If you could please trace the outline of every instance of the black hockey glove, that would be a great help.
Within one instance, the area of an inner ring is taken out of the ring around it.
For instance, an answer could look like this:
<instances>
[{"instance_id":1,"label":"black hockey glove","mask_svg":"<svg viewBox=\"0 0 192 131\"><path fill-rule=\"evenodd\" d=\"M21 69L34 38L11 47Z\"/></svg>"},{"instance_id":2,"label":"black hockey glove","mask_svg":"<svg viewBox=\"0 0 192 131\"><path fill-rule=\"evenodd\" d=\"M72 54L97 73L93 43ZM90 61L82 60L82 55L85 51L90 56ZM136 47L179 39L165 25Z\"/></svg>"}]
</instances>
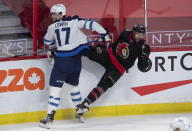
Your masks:
<instances>
[{"instance_id":1,"label":"black hockey glove","mask_svg":"<svg viewBox=\"0 0 192 131\"><path fill-rule=\"evenodd\" d=\"M144 56L140 56L142 57L139 57L137 65L138 69L142 72L146 72L149 71L152 65L151 61L148 57Z\"/></svg>"},{"instance_id":2,"label":"black hockey glove","mask_svg":"<svg viewBox=\"0 0 192 131\"><path fill-rule=\"evenodd\" d=\"M138 69L142 72L146 72L151 68L152 64L149 58L150 52L151 52L150 47L149 45L144 44L142 47L142 52L138 59L138 61L137 65Z\"/></svg>"},{"instance_id":3,"label":"black hockey glove","mask_svg":"<svg viewBox=\"0 0 192 131\"><path fill-rule=\"evenodd\" d=\"M147 56L145 57L149 57L151 50L149 45L144 44L142 47L142 55Z\"/></svg>"}]
</instances>

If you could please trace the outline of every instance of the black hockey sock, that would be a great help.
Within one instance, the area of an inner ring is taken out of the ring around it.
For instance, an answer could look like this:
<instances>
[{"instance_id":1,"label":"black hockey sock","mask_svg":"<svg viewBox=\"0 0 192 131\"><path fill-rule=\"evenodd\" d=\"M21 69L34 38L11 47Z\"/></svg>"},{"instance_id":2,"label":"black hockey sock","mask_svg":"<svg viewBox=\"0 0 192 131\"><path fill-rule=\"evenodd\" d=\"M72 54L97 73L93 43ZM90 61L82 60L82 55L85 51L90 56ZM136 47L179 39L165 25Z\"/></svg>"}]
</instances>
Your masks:
<instances>
[{"instance_id":1,"label":"black hockey sock","mask_svg":"<svg viewBox=\"0 0 192 131\"><path fill-rule=\"evenodd\" d=\"M105 91L100 87L97 87L93 89L89 94L86 101L87 101L88 104L90 104L96 101Z\"/></svg>"}]
</instances>

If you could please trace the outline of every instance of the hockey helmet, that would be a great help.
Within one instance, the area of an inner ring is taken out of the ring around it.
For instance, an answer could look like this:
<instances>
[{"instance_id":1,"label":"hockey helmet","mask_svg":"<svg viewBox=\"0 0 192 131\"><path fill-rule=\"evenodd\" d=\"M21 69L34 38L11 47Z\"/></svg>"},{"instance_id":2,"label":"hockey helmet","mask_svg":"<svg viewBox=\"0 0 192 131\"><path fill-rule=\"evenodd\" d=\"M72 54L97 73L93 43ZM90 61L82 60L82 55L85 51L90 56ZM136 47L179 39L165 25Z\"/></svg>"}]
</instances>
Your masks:
<instances>
[{"instance_id":1,"label":"hockey helmet","mask_svg":"<svg viewBox=\"0 0 192 131\"><path fill-rule=\"evenodd\" d=\"M136 24L135 24L132 29L132 31L133 31L145 34L146 30L145 31L145 26L144 25Z\"/></svg>"},{"instance_id":2,"label":"hockey helmet","mask_svg":"<svg viewBox=\"0 0 192 131\"><path fill-rule=\"evenodd\" d=\"M53 5L50 10L50 13L53 14L61 14L63 16L67 15L66 14L66 7L62 4L55 4L57 5Z\"/></svg>"}]
</instances>

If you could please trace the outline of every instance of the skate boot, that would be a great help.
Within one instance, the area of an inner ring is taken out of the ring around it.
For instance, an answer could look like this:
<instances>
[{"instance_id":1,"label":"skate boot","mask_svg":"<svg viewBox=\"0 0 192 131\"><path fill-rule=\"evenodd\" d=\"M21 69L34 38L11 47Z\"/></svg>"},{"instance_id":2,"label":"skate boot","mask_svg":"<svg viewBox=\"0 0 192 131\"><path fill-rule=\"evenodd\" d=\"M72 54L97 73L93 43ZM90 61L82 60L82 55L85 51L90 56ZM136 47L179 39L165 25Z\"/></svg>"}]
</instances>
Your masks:
<instances>
[{"instance_id":1,"label":"skate boot","mask_svg":"<svg viewBox=\"0 0 192 131\"><path fill-rule=\"evenodd\" d=\"M85 122L84 119L84 114L82 113L77 113L76 112L75 117L80 123L84 123Z\"/></svg>"},{"instance_id":2,"label":"skate boot","mask_svg":"<svg viewBox=\"0 0 192 131\"><path fill-rule=\"evenodd\" d=\"M43 128L50 129L50 124L54 123L53 122L56 111L52 111L52 113L47 115L47 117L41 120L40 119L40 123L39 126Z\"/></svg>"},{"instance_id":3,"label":"skate boot","mask_svg":"<svg viewBox=\"0 0 192 131\"><path fill-rule=\"evenodd\" d=\"M84 113L88 111L89 111L89 104L85 98L85 101L81 104L77 105L77 108L76 113Z\"/></svg>"}]
</instances>

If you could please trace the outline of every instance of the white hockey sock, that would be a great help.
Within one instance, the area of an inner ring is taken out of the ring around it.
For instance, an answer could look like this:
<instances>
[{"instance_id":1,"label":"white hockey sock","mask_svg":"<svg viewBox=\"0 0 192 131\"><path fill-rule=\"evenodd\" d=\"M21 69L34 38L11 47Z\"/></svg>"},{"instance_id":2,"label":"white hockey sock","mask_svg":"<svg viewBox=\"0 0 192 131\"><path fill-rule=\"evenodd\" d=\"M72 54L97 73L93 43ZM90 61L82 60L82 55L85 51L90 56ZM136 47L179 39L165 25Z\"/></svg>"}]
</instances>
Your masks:
<instances>
[{"instance_id":1,"label":"white hockey sock","mask_svg":"<svg viewBox=\"0 0 192 131\"><path fill-rule=\"evenodd\" d=\"M71 85L69 86L70 90L71 93L70 93L72 101L74 104L76 106L81 103L82 99L79 87L77 86L73 86Z\"/></svg>"},{"instance_id":2,"label":"white hockey sock","mask_svg":"<svg viewBox=\"0 0 192 131\"><path fill-rule=\"evenodd\" d=\"M48 114L52 114L51 113L54 109L56 111L59 105L60 100L60 96L61 90L62 88L50 86L50 93L48 101Z\"/></svg>"}]
</instances>

